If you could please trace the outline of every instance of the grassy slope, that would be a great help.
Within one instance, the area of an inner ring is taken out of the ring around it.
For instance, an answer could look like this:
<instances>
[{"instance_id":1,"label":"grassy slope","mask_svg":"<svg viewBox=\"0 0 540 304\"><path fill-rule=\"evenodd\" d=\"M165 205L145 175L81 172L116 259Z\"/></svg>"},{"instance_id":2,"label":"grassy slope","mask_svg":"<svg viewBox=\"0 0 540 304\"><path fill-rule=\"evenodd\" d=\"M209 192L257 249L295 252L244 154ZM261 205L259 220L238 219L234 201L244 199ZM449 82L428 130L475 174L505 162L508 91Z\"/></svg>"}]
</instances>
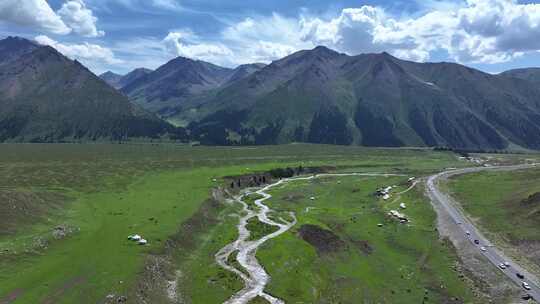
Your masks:
<instances>
[{"instance_id":1,"label":"grassy slope","mask_svg":"<svg viewBox=\"0 0 540 304\"><path fill-rule=\"evenodd\" d=\"M281 210L292 210L297 214L299 222L292 230L261 248L257 255L273 277L268 289L274 295L294 303L421 303L425 296L431 303L442 303L455 296L467 302L473 301L471 294L452 267L456 262L456 258L446 243L439 241L435 226L435 215L428 202L419 191L414 191L391 203L384 203L371 195L377 187L399 183L404 178L369 178L348 177L340 179L342 184L336 184L336 179L291 184L273 192L274 197L269 204ZM315 248L298 236L298 228L304 224L313 224L334 232L347 244L347 248L328 254L318 254ZM409 206L405 213L412 218L412 225L407 227L388 218L385 214L389 209L398 209L398 204L403 201ZM306 194L293 201L285 199L290 195L294 196L300 193ZM313 202L307 198L312 195L317 198ZM378 227L377 223L384 223L384 227ZM306 212L308 206L314 208Z\"/></svg>"},{"instance_id":2,"label":"grassy slope","mask_svg":"<svg viewBox=\"0 0 540 304\"><path fill-rule=\"evenodd\" d=\"M16 263L2 264L8 269L0 275L1 284L0 293L18 288L25 290L24 299L30 302L38 302L44 295L53 294L73 278L82 276L85 281L80 287L64 291L59 297L65 302L71 302L77 299L90 302L98 295L103 295L114 291L124 294L135 276L142 261L145 253L160 247L165 239L176 231L176 224L188 218L208 195L209 182L203 182L210 179L209 172L202 170L195 179L186 172L164 173L143 178L123 191L109 191L82 195L74 204L65 221L71 225L80 228L80 232L62 242L57 242L48 248L45 256L36 256L32 255L17 259ZM143 234L152 244L147 247L139 247L127 241L126 236L135 232ZM22 265L32 266L22 271ZM158 219L158 224L148 218ZM191 189L186 192L181 189Z\"/></svg>"},{"instance_id":3,"label":"grassy slope","mask_svg":"<svg viewBox=\"0 0 540 304\"><path fill-rule=\"evenodd\" d=\"M61 194L71 198L65 209L34 215L40 219L29 225L22 225L12 234L0 237L0 247L10 252L0 254L0 300L15 292L21 294L18 303L49 301L60 303L72 303L76 299L82 302L96 302L112 291L121 294L128 291L140 273L147 252L161 252L164 241L177 232L182 222L189 218L209 196L210 189L216 185L211 178L266 170L291 165L315 166L320 165L355 166L371 171L413 170L430 171L455 165L455 157L449 154L424 151L363 149L365 148L300 145L269 147L221 148L201 147L195 148L167 145L2 145L0 156L0 181L5 189L13 191L42 191ZM175 261L187 279L180 286L196 304L223 300L241 286L236 278L232 278L213 263L213 256L218 249L235 237L234 220L227 217L232 209L215 210L219 223L208 227L193 237L204 241L201 246L181 248ZM81 230L60 241L51 240L50 232L59 222ZM139 247L126 241L126 236L133 232L141 233L150 240L150 247ZM38 249L36 254L31 244L37 237L49 240L46 250Z\"/></svg>"},{"instance_id":4,"label":"grassy slope","mask_svg":"<svg viewBox=\"0 0 540 304\"><path fill-rule=\"evenodd\" d=\"M540 222L538 218L539 204L525 205L521 202L540 190L540 170L534 169L511 172L486 172L464 175L453 178L448 184L452 195L456 197L466 211L474 220L478 222L485 232L489 233L498 243L508 248L520 249L520 245L532 244L540 242ZM536 253L536 259L540 258Z\"/></svg>"},{"instance_id":5,"label":"grassy slope","mask_svg":"<svg viewBox=\"0 0 540 304\"><path fill-rule=\"evenodd\" d=\"M538 219L527 215L532 209L520 205L521 201L527 199L530 195L540 191L540 170L535 169L512 172L485 172L465 175L452 179L449 185L452 192L459 200L464 208L475 218L479 219L482 225L490 231L503 234L509 240L540 240L540 227Z\"/></svg>"}]
</instances>

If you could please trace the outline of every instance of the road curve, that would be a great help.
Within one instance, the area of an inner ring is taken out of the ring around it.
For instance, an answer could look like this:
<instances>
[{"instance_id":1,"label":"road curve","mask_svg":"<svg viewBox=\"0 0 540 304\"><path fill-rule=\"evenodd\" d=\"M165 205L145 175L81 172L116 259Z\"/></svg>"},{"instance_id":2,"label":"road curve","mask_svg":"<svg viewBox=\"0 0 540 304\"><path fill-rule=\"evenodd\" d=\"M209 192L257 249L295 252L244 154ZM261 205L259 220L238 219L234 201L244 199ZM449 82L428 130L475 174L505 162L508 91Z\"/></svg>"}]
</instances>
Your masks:
<instances>
[{"instance_id":1,"label":"road curve","mask_svg":"<svg viewBox=\"0 0 540 304\"><path fill-rule=\"evenodd\" d=\"M479 252L495 267L504 273L508 278L521 287L524 292L532 296L537 302L540 301L540 287L538 278L528 272L501 251L494 247L491 243L473 224L464 214L453 199L449 196L443 193L438 187L438 181L452 176L483 171L511 171L531 168L535 168L537 164L526 164L528 165L477 167L452 170L443 172L429 177L427 181L426 187L431 200L432 204L437 205L452 218L455 223L455 229L459 230L464 239L468 240L475 246L477 246ZM511 266L503 270L498 265L505 262L509 263ZM525 290L521 284L526 281L530 286L532 290ZM525 279L519 279L517 276L518 273L524 274ZM475 244L473 240L478 240L480 244ZM485 247L485 251L480 250L481 247ZM466 235L468 231L470 235Z\"/></svg>"}]
</instances>

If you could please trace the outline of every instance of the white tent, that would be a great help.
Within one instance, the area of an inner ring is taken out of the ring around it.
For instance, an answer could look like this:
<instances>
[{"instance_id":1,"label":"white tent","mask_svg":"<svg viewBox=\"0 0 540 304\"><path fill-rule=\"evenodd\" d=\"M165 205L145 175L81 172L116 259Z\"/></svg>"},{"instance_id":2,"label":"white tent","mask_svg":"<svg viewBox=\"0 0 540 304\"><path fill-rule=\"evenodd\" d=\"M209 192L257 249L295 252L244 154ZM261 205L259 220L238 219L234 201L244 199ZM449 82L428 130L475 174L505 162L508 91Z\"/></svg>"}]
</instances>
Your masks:
<instances>
[{"instance_id":1,"label":"white tent","mask_svg":"<svg viewBox=\"0 0 540 304\"><path fill-rule=\"evenodd\" d=\"M140 235L136 234L134 235L132 235L128 236L129 241L130 240L137 241L141 240L142 237Z\"/></svg>"}]
</instances>

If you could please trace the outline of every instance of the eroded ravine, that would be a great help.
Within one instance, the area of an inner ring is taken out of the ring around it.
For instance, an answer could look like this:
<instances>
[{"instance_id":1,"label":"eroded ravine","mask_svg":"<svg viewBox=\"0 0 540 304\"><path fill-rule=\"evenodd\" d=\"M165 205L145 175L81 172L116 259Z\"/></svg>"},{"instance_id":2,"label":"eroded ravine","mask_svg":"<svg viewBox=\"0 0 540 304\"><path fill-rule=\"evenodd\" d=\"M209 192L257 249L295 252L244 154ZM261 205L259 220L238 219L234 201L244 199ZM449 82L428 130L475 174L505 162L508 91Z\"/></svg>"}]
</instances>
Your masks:
<instances>
[{"instance_id":1,"label":"eroded ravine","mask_svg":"<svg viewBox=\"0 0 540 304\"><path fill-rule=\"evenodd\" d=\"M283 301L265 293L264 289L270 278L268 274L260 264L256 258L256 251L262 244L268 240L276 237L290 229L297 222L294 214L290 213L292 220L288 221L282 218L278 218L281 222L274 221L268 217L268 213L273 211L262 202L273 197L265 191L286 181L283 180L267 186L255 192L248 191L234 199L239 203L242 204L245 215L241 217L238 225L237 225L239 236L237 240L221 249L216 255L216 261L224 268L236 274L241 277L245 284L244 288L232 296L226 303L247 303L258 296L262 297L272 304L284 303ZM247 228L248 221L256 216L260 222L273 226L278 227L278 230L263 237L257 240L249 240L250 232ZM262 196L254 202L259 209L255 211L250 208L247 203L243 201L243 197L255 193ZM243 271L231 266L227 262L233 253L236 253L236 260L243 269Z\"/></svg>"},{"instance_id":2,"label":"eroded ravine","mask_svg":"<svg viewBox=\"0 0 540 304\"><path fill-rule=\"evenodd\" d=\"M357 176L403 176L396 174L362 173L344 173L342 174L321 174L305 177L300 177L283 179L276 182L256 191L246 191L233 199L243 206L244 215L240 217L237 227L238 231L238 238L233 242L225 246L215 255L216 261L223 268L238 275L244 282L244 287L223 303L226 304L244 304L248 303L253 299L259 296L265 299L272 304L280 304L285 302L264 292L264 290L270 279L270 277L263 267L258 261L256 257L257 249L267 241L284 233L296 224L296 218L294 213L290 212L289 214L292 220L289 221L279 216L279 222L275 221L268 217L269 213L275 212L263 203L272 197L267 191L274 187L291 181L306 180L322 177ZM278 227L278 230L263 237L257 240L250 240L250 232L247 228L248 221L256 216L260 222L270 225ZM253 211L243 199L243 198L251 194L257 194L263 196L253 202L259 209ZM236 252L236 260L243 269L238 269L228 263L230 257Z\"/></svg>"}]
</instances>

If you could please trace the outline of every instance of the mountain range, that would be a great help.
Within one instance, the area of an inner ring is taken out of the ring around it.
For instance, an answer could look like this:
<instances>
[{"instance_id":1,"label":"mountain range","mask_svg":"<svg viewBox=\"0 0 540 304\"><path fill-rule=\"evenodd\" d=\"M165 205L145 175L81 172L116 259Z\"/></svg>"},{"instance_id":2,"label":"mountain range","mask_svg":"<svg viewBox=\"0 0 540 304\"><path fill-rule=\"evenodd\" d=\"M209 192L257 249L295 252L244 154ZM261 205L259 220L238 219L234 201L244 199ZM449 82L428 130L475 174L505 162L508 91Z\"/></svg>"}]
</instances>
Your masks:
<instances>
[{"instance_id":1,"label":"mountain range","mask_svg":"<svg viewBox=\"0 0 540 304\"><path fill-rule=\"evenodd\" d=\"M113 72L108 71L98 76L103 80L116 89L120 89L128 85L142 77L152 72L152 70L144 68L138 68L124 75L117 74Z\"/></svg>"},{"instance_id":2,"label":"mountain range","mask_svg":"<svg viewBox=\"0 0 540 304\"><path fill-rule=\"evenodd\" d=\"M350 56L336 52L325 47L318 47L312 50L300 51L265 66L261 66L231 81L224 81L230 71L205 63L178 57L147 76L157 82L147 82L142 78L129 89L123 90L132 100L174 122L186 126L192 137L206 144L272 144L298 142L375 146L443 146L472 149L540 148L540 87L529 78L517 77L508 74L492 75L454 63L419 63L401 60L386 53ZM175 77L166 78L154 77L154 72L166 70ZM189 90L171 90L167 88L180 85Z\"/></svg>"},{"instance_id":3,"label":"mountain range","mask_svg":"<svg viewBox=\"0 0 540 304\"><path fill-rule=\"evenodd\" d=\"M53 105L56 110L62 112L62 119L80 127L89 123L69 107L78 101L86 105L99 102L118 108L120 113L129 116L139 133L121 132L123 137L140 136L161 136L168 133L205 144L231 145L242 144L274 144L300 142L391 147L410 146L440 146L468 149L540 149L540 69L511 70L497 75L490 74L454 63L420 63L401 60L386 53L351 56L322 47L300 51L268 64L248 64L232 69L197 60L180 57L173 59L155 70L137 69L124 76L108 72L98 78L77 62L69 60L50 48L39 46L19 38L9 38L0 42L0 88L3 82L8 84L0 97L0 104L7 96L17 100L11 104ZM21 76L6 69L9 64L20 68L22 59L36 64L35 52L53 53L62 60L58 63L52 58L41 58L39 72L48 77ZM85 76L85 81L99 88L100 96L85 86L65 86L59 91L52 83L75 82L73 76L59 70L60 65L66 71L72 69ZM66 98L42 98L42 86L47 89L45 96L71 95L72 103L60 102ZM37 136L41 140L59 140L64 137L62 131L53 136ZM29 96L22 97L8 95L17 88ZM20 81L9 83L9 79L27 79L36 79L36 83ZM95 138L95 131L85 131L85 138ZM106 114L108 127L116 118ZM143 132L150 121L153 131ZM84 112L92 113L103 108L97 107ZM31 139L31 135L19 136L23 140ZM58 120L56 116L51 116L49 123ZM28 45L24 47L12 46L21 43ZM5 111L2 106L0 121Z\"/></svg>"},{"instance_id":4,"label":"mountain range","mask_svg":"<svg viewBox=\"0 0 540 304\"><path fill-rule=\"evenodd\" d=\"M0 41L0 141L48 142L100 140L119 140L138 137L143 138L160 137L168 133L175 134L176 129L153 114L130 102L127 97L108 85L78 62L68 59L51 47L38 45L28 40L15 37L9 37Z\"/></svg>"},{"instance_id":5,"label":"mountain range","mask_svg":"<svg viewBox=\"0 0 540 304\"><path fill-rule=\"evenodd\" d=\"M154 71L140 78L121 88L122 92L129 96L131 100L141 105L147 109L168 118L181 111L184 104L191 101L208 99L219 89L232 83L248 76L264 67L264 64L254 64L242 65L234 69L226 68L202 61L198 60L193 60L182 57L178 57L168 62Z\"/></svg>"}]
</instances>

